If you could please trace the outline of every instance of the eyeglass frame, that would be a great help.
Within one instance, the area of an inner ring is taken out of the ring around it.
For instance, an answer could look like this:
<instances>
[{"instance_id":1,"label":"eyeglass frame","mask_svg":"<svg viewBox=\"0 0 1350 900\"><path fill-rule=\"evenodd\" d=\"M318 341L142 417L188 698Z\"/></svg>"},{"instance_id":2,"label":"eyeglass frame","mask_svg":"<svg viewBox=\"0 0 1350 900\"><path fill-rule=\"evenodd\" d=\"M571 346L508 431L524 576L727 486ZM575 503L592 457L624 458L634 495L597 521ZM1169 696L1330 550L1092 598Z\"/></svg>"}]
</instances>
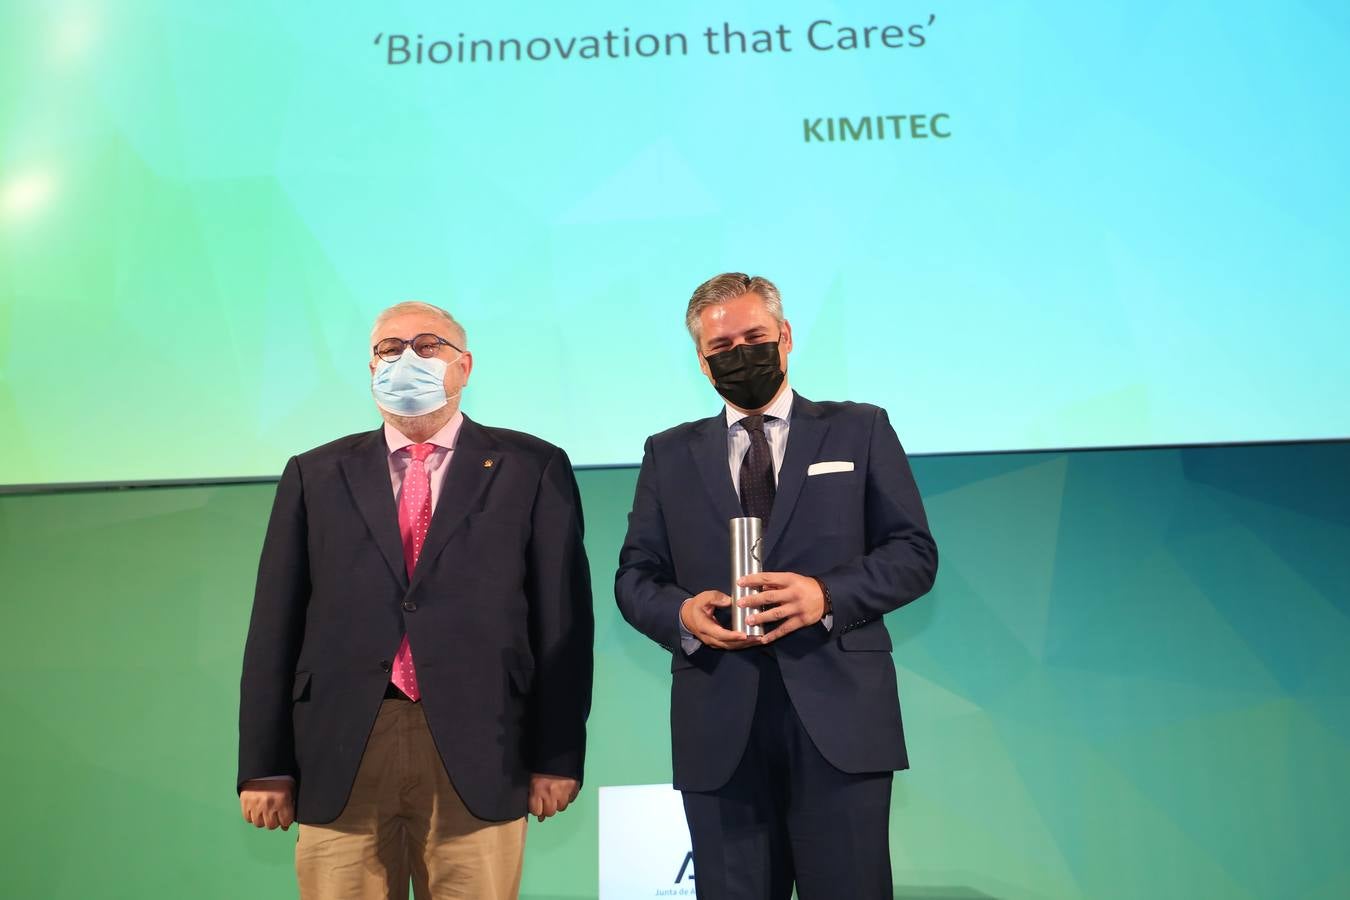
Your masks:
<instances>
[{"instance_id":1,"label":"eyeglass frame","mask_svg":"<svg viewBox=\"0 0 1350 900\"><path fill-rule=\"evenodd\" d=\"M418 339L424 337L431 337L436 339L435 347L448 346L462 354L467 351L442 337L432 332L426 332L415 335L410 339L391 337L382 339L372 347L372 355L386 362L395 362L409 347L413 347L415 353L420 357L426 359L433 358L435 351L430 356L424 356L413 346ZM380 344L395 340L399 341L402 345L394 359L388 359L377 350Z\"/></svg>"}]
</instances>

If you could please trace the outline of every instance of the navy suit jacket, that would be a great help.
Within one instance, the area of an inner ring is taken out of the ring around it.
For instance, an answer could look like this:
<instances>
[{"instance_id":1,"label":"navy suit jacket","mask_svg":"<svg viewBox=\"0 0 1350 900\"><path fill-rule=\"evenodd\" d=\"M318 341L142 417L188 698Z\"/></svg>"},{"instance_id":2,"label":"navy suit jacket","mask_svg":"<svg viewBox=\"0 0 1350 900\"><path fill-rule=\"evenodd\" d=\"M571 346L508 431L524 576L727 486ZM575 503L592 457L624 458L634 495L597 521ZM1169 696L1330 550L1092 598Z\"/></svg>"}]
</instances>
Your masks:
<instances>
[{"instance_id":1,"label":"navy suit jacket","mask_svg":"<svg viewBox=\"0 0 1350 900\"><path fill-rule=\"evenodd\" d=\"M890 637L881 616L928 592L937 571L937 551L905 453L883 409L866 404L813 402L796 396L773 509L763 537L764 571L789 571L822 579L833 602L833 629L817 623L772 643L791 702L809 735L826 760L842 772L857 773L904 769L907 763ZM678 610L687 597L713 588L730 593L729 520L743 515L729 472L725 414L671 428L647 441L616 580L616 598L626 621L672 653L671 722L675 787L691 791L713 791L729 781L747 743L759 684L753 649L727 652L703 646L690 656L681 651ZM824 461L853 462L853 471L807 475L809 465Z\"/></svg>"},{"instance_id":2,"label":"navy suit jacket","mask_svg":"<svg viewBox=\"0 0 1350 900\"><path fill-rule=\"evenodd\" d=\"M507 820L526 815L529 774L541 773L581 778L592 680L593 615L580 498L564 451L526 434L478 425L465 417L412 581L407 577L383 430L349 436L290 459L280 480L261 558L241 678L239 784L256 777L290 774L297 779L297 819L303 823L329 823L343 810L388 682L390 666L406 631L410 643L427 720L448 775L470 811L483 820Z\"/></svg>"}]
</instances>

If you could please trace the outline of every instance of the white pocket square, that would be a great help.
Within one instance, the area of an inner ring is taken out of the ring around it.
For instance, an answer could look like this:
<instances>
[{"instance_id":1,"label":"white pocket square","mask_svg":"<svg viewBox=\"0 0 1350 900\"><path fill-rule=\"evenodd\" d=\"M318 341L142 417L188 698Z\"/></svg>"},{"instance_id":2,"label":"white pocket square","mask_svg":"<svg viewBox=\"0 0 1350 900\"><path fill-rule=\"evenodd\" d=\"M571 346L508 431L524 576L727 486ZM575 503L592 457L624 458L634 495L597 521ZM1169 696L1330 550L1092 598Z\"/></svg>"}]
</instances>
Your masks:
<instances>
[{"instance_id":1,"label":"white pocket square","mask_svg":"<svg viewBox=\"0 0 1350 900\"><path fill-rule=\"evenodd\" d=\"M849 472L854 470L854 463L850 461L828 461L824 462L818 462L810 465L807 470L807 476L812 476L824 474L844 472Z\"/></svg>"}]
</instances>

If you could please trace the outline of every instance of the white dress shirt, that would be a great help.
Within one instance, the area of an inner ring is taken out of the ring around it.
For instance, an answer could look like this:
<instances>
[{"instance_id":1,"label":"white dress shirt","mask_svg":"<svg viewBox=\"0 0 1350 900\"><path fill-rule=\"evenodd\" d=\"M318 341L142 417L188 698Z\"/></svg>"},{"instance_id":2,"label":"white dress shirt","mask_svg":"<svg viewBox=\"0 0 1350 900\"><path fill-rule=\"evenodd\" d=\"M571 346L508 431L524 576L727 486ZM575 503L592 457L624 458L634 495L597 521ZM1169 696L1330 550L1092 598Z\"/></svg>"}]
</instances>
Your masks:
<instances>
[{"instance_id":1,"label":"white dress shirt","mask_svg":"<svg viewBox=\"0 0 1350 900\"><path fill-rule=\"evenodd\" d=\"M765 411L764 432L771 450L773 470L776 485L786 450L794 392L786 383L775 399ZM725 411L728 440L728 461L734 491L739 499L740 493L739 477L742 462L750 446L750 435L741 423L748 415L727 404Z\"/></svg>"}]
</instances>

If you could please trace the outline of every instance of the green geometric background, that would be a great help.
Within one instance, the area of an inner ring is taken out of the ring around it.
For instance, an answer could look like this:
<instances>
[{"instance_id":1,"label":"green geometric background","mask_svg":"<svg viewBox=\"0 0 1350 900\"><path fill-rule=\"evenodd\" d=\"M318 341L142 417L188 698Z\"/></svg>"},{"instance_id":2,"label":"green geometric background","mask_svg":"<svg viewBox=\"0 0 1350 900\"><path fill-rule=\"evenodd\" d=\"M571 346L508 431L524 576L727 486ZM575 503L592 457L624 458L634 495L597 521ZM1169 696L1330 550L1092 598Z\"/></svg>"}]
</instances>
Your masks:
<instances>
[{"instance_id":1,"label":"green geometric background","mask_svg":"<svg viewBox=\"0 0 1350 900\"><path fill-rule=\"evenodd\" d=\"M1338 898L1350 896L1350 868L1343 846L1350 815L1350 443L918 458L915 468L943 557L933 593L890 617L913 767L897 778L891 832L897 898ZM273 487L262 484L0 496L0 560L5 628L0 639L4 723L6 896L54 898L293 897L292 833L260 833L240 822L233 790L238 672L256 562ZM670 780L665 655L622 623L608 590L636 472L621 469L580 471L596 591L597 677L587 784L575 809L529 830L524 897L594 897L597 877L596 787Z\"/></svg>"}]
</instances>

